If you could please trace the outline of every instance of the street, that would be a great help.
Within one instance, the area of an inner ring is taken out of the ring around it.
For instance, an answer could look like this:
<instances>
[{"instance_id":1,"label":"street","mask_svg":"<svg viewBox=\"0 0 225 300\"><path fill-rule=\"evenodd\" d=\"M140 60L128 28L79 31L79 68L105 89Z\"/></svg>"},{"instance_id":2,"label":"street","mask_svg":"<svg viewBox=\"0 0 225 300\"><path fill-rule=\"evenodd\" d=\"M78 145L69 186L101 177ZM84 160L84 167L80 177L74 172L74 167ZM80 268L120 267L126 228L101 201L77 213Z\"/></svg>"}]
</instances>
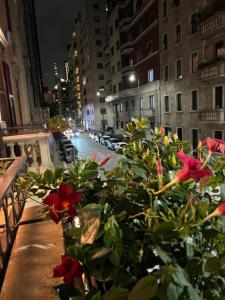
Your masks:
<instances>
[{"instance_id":1,"label":"street","mask_svg":"<svg viewBox=\"0 0 225 300\"><path fill-rule=\"evenodd\" d=\"M83 133L79 136L76 136L71 139L73 145L77 148L78 152L78 157L82 159L84 159L88 157L92 157L92 156L96 151L97 153L97 162L101 159L106 156L110 156L110 160L104 165L105 168L109 170L115 167L116 166L118 161L122 156L110 150L104 146L98 143L97 143L90 138L87 133Z\"/></svg>"}]
</instances>

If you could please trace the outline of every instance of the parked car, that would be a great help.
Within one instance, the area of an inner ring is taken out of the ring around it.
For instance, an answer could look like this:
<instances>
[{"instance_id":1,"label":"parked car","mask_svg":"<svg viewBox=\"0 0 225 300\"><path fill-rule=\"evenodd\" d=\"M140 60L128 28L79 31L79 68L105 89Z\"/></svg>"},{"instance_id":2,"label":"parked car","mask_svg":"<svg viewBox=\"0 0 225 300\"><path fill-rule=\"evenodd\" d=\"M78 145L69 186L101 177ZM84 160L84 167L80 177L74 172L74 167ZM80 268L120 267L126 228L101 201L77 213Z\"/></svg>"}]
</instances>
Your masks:
<instances>
[{"instance_id":1,"label":"parked car","mask_svg":"<svg viewBox=\"0 0 225 300\"><path fill-rule=\"evenodd\" d=\"M95 136L94 140L99 143L100 143L100 139L102 135L101 133L97 133Z\"/></svg>"},{"instance_id":2,"label":"parked car","mask_svg":"<svg viewBox=\"0 0 225 300\"><path fill-rule=\"evenodd\" d=\"M119 151L121 151L124 147L128 145L126 142L119 142L114 144L114 148L116 152Z\"/></svg>"},{"instance_id":3,"label":"parked car","mask_svg":"<svg viewBox=\"0 0 225 300\"><path fill-rule=\"evenodd\" d=\"M76 155L75 149L73 148L67 148L64 150L64 154L65 160L67 163L71 163L75 161L73 160L75 160L77 156Z\"/></svg>"},{"instance_id":4,"label":"parked car","mask_svg":"<svg viewBox=\"0 0 225 300\"><path fill-rule=\"evenodd\" d=\"M114 150L115 146L115 143L117 143L121 141L117 138L111 138L106 141L106 145L108 149Z\"/></svg>"},{"instance_id":5,"label":"parked car","mask_svg":"<svg viewBox=\"0 0 225 300\"><path fill-rule=\"evenodd\" d=\"M103 135L100 139L100 143L104 145L105 145L105 140L111 137L108 135Z\"/></svg>"}]
</instances>

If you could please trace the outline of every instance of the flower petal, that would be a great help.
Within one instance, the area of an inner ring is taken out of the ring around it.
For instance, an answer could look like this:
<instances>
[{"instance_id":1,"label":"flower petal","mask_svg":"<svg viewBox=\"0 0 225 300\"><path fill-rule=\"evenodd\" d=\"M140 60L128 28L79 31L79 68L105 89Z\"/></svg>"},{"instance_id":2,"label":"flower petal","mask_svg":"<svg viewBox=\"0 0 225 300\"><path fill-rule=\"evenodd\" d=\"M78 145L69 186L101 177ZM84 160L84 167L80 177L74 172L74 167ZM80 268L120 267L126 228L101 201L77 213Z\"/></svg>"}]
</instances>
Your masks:
<instances>
[{"instance_id":1,"label":"flower petal","mask_svg":"<svg viewBox=\"0 0 225 300\"><path fill-rule=\"evenodd\" d=\"M73 190L71 186L70 186L66 183L61 183L60 187L59 188L58 193L61 199L62 198L66 198L72 194L73 192Z\"/></svg>"},{"instance_id":2,"label":"flower petal","mask_svg":"<svg viewBox=\"0 0 225 300\"><path fill-rule=\"evenodd\" d=\"M50 194L44 198L43 203L49 206L53 206L54 205L56 207L58 207L60 199L59 200L59 196L58 193L53 193L51 194Z\"/></svg>"},{"instance_id":3,"label":"flower petal","mask_svg":"<svg viewBox=\"0 0 225 300\"><path fill-rule=\"evenodd\" d=\"M57 212L54 208L55 207L51 207L49 210L49 215L52 220L57 224L61 219L63 215L62 214Z\"/></svg>"}]
</instances>

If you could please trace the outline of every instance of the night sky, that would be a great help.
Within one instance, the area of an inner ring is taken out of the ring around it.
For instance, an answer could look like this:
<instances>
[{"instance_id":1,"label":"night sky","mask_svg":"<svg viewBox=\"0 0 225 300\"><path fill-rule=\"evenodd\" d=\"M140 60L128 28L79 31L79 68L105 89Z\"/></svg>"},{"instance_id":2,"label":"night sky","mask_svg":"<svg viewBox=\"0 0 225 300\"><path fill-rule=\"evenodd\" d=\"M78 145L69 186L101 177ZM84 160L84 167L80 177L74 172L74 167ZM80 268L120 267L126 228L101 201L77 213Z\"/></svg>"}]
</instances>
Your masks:
<instances>
[{"instance_id":1,"label":"night sky","mask_svg":"<svg viewBox=\"0 0 225 300\"><path fill-rule=\"evenodd\" d=\"M40 52L42 65L43 81L44 85L52 88L54 84L53 68L53 64L55 61L58 65L60 73L62 73L63 62L67 58L66 47L70 40L70 36L72 31L73 21L77 15L81 5L82 1L83 0L35 0L36 14L38 33Z\"/></svg>"}]
</instances>

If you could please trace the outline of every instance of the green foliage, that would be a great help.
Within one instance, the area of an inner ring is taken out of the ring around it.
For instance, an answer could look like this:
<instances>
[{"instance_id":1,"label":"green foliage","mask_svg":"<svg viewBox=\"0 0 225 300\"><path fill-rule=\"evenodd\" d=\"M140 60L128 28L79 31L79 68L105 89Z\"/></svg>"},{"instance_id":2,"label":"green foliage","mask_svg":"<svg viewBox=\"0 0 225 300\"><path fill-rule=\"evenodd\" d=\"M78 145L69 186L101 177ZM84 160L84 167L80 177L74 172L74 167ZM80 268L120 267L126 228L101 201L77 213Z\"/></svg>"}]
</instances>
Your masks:
<instances>
[{"instance_id":1,"label":"green foliage","mask_svg":"<svg viewBox=\"0 0 225 300\"><path fill-rule=\"evenodd\" d=\"M59 133L64 131L69 128L69 123L65 119L60 116L55 116L51 118L50 118L48 122L48 126L49 130L53 133Z\"/></svg>"},{"instance_id":2,"label":"green foliage","mask_svg":"<svg viewBox=\"0 0 225 300\"><path fill-rule=\"evenodd\" d=\"M159 179L155 163L160 159L163 168L162 183L165 187L183 166L177 156L178 150L182 148L185 153L190 153L190 148L188 143L179 140L176 135L170 134L166 135L158 130L151 132L151 141L142 142L145 138L146 122L136 120L126 126L124 133L130 143L123 150L125 158L121 159L117 167L110 171L99 171L97 164L91 160L77 161L65 172L61 169L46 172L40 176L30 172L19 184L35 195L47 194L51 189L57 189L61 182L65 182L72 186L74 191L82 190L82 198L77 207L81 228L73 228L69 231L65 254L75 257L81 261L87 277L94 277L103 286L101 290L90 287L89 294L70 297L75 300L109 300L113 299L126 300L163 300L212 299L219 300L225 293L225 258L223 221L219 218L214 218L207 222L203 221L206 216L213 211L221 202L221 197L217 198L204 193L210 186L213 190L225 182L225 157L216 155L211 158L207 166L211 168L214 176L207 180L188 180L172 186L160 193L156 194L159 188ZM206 149L199 148L195 150L204 162L207 155ZM113 283L109 289L105 287L109 281Z\"/></svg>"}]
</instances>

